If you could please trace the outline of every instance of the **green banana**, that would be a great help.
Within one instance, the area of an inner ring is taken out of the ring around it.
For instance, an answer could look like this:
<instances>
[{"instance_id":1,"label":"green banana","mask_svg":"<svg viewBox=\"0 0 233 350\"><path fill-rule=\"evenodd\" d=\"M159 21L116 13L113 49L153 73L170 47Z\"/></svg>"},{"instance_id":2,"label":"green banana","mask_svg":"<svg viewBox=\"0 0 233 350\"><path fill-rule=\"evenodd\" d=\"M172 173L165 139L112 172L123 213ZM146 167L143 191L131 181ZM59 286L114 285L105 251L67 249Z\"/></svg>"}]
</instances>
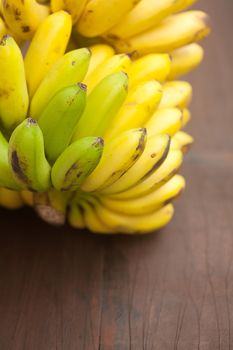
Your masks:
<instances>
[{"instance_id":1,"label":"green banana","mask_svg":"<svg viewBox=\"0 0 233 350\"><path fill-rule=\"evenodd\" d=\"M81 139L80 139L70 145L59 157L56 161L52 169L51 176L53 185L57 190L66 191L73 191L77 190L86 178L96 167L100 160L103 151L104 143L102 138L96 137L86 137Z\"/></svg>"},{"instance_id":2,"label":"green banana","mask_svg":"<svg viewBox=\"0 0 233 350\"><path fill-rule=\"evenodd\" d=\"M34 95L31 102L30 111L30 116L35 119L38 119L52 97L60 90L65 87L70 86L79 82L82 82L87 72L90 60L91 54L90 50L86 48L82 48L68 52L54 64L45 77L39 86Z\"/></svg>"},{"instance_id":3,"label":"green banana","mask_svg":"<svg viewBox=\"0 0 233 350\"><path fill-rule=\"evenodd\" d=\"M45 157L43 135L36 121L32 118L28 118L21 123L14 131L11 136L9 143L9 161L12 171L17 182L32 191L44 192L44 191L48 190L51 185L50 176L51 168Z\"/></svg>"},{"instance_id":4,"label":"green banana","mask_svg":"<svg viewBox=\"0 0 233 350\"><path fill-rule=\"evenodd\" d=\"M96 86L87 98L87 102L86 107L82 116L78 124L74 135L73 140L76 140L82 137L89 136L103 136L111 121L118 111L122 105L127 95L128 77L126 73L122 72L118 72L107 76Z\"/></svg>"},{"instance_id":5,"label":"green banana","mask_svg":"<svg viewBox=\"0 0 233 350\"><path fill-rule=\"evenodd\" d=\"M86 85L80 83L64 88L57 93L50 101L40 117L38 123L43 133L45 146L45 152L49 162L54 163L61 153L63 152L70 142L76 126L84 110L86 101Z\"/></svg>"},{"instance_id":6,"label":"green banana","mask_svg":"<svg viewBox=\"0 0 233 350\"><path fill-rule=\"evenodd\" d=\"M20 187L14 179L13 175L12 174L11 168L8 161L8 143L7 141L0 132L0 180L0 187L6 187L10 189L14 189L15 190L20 189Z\"/></svg>"},{"instance_id":7,"label":"green banana","mask_svg":"<svg viewBox=\"0 0 233 350\"><path fill-rule=\"evenodd\" d=\"M1 73L0 84L0 120L3 129L11 130L23 120L26 116L28 108L29 100L26 82L23 58L20 50L13 38L8 35L4 35L0 42L0 69Z\"/></svg>"}]
</instances>

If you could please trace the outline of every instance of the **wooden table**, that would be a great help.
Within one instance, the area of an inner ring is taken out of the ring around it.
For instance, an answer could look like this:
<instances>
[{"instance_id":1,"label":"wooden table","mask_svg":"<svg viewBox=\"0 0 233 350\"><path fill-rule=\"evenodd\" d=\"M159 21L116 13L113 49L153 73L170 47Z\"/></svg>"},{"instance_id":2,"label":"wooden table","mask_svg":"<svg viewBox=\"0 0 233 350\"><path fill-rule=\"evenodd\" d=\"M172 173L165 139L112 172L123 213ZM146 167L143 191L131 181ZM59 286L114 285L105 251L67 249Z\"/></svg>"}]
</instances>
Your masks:
<instances>
[{"instance_id":1,"label":"wooden table","mask_svg":"<svg viewBox=\"0 0 233 350\"><path fill-rule=\"evenodd\" d=\"M199 2L199 8L205 9L212 16L213 32L205 44L207 57L201 68L192 74L191 79L194 85L193 120L189 128L195 136L196 144L186 159L183 171L187 179L187 190L176 203L176 216L170 225L158 233L140 237L106 237L92 235L86 232L79 233L67 227L58 229L45 225L28 209L12 212L0 210L0 350L176 350L226 350L233 349L233 137L233 47L232 42L233 20L233 0L204 0Z\"/></svg>"}]
</instances>

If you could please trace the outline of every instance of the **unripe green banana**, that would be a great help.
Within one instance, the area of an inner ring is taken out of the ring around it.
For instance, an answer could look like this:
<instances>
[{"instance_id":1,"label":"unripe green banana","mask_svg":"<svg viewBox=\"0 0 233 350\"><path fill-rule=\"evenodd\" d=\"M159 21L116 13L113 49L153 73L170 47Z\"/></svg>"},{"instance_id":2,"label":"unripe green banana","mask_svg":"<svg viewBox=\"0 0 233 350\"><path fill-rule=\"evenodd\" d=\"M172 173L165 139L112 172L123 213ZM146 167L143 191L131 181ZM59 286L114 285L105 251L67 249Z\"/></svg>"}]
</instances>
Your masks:
<instances>
[{"instance_id":1,"label":"unripe green banana","mask_svg":"<svg viewBox=\"0 0 233 350\"><path fill-rule=\"evenodd\" d=\"M21 123L14 131L11 136L9 143L9 162L14 176L18 183L23 185L26 188L32 191L44 192L49 189L51 185L50 176L51 168L45 157L43 134L36 121L32 118L28 118Z\"/></svg>"},{"instance_id":2,"label":"unripe green banana","mask_svg":"<svg viewBox=\"0 0 233 350\"><path fill-rule=\"evenodd\" d=\"M76 126L84 110L86 101L86 85L79 83L78 84L67 87L59 91L50 101L40 117L38 123L43 133L45 148L45 152L48 159L51 163L55 162L59 155L63 152L70 142Z\"/></svg>"},{"instance_id":3,"label":"unripe green banana","mask_svg":"<svg viewBox=\"0 0 233 350\"><path fill-rule=\"evenodd\" d=\"M76 131L72 140L76 140L82 137L89 136L103 136L111 121L118 111L122 105L127 95L128 80L128 76L123 72L117 72L106 77L97 85L87 98L87 102L86 107L82 116L77 126Z\"/></svg>"},{"instance_id":4,"label":"unripe green banana","mask_svg":"<svg viewBox=\"0 0 233 350\"><path fill-rule=\"evenodd\" d=\"M0 120L3 127L5 130L12 129L22 121L26 116L28 108L29 100L27 89L24 66L23 59L21 52L18 46L12 37L5 35L0 42L0 69L1 73L0 84Z\"/></svg>"},{"instance_id":5,"label":"unripe green banana","mask_svg":"<svg viewBox=\"0 0 233 350\"><path fill-rule=\"evenodd\" d=\"M90 60L91 54L90 50L86 48L82 48L68 52L55 63L49 71L39 86L34 95L31 102L30 111L30 116L35 119L38 119L44 109L52 97L60 90L65 87L70 86L79 82L82 82L87 72Z\"/></svg>"},{"instance_id":6,"label":"unripe green banana","mask_svg":"<svg viewBox=\"0 0 233 350\"><path fill-rule=\"evenodd\" d=\"M52 169L51 175L53 186L57 189L63 191L74 191L78 189L83 182L91 173L96 167L100 160L103 151L104 143L102 138L96 137L87 137L80 139L70 145L59 157L56 161Z\"/></svg>"},{"instance_id":7,"label":"unripe green banana","mask_svg":"<svg viewBox=\"0 0 233 350\"><path fill-rule=\"evenodd\" d=\"M11 168L8 161L8 143L1 133L0 131L0 187L6 187L10 189L14 189L15 190L20 189L20 187L14 179L13 175L12 174Z\"/></svg>"}]
</instances>

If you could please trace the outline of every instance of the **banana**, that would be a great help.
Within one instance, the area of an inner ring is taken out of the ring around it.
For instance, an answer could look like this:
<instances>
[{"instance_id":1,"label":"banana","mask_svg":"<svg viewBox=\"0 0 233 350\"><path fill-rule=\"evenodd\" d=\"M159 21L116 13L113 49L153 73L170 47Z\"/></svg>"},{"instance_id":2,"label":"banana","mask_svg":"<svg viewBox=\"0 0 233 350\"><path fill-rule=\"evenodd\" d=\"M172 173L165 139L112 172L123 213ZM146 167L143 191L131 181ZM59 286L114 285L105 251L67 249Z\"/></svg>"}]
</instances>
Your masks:
<instances>
[{"instance_id":1,"label":"banana","mask_svg":"<svg viewBox=\"0 0 233 350\"><path fill-rule=\"evenodd\" d=\"M46 156L50 163L54 163L59 156L66 148L70 142L76 126L84 110L86 102L86 85L80 83L67 87L57 92L55 96L50 101L39 118L38 123L43 133Z\"/></svg>"},{"instance_id":2,"label":"banana","mask_svg":"<svg viewBox=\"0 0 233 350\"><path fill-rule=\"evenodd\" d=\"M3 19L0 17L0 39L5 35L9 32L8 31L5 24Z\"/></svg>"},{"instance_id":3,"label":"banana","mask_svg":"<svg viewBox=\"0 0 233 350\"><path fill-rule=\"evenodd\" d=\"M34 191L43 192L49 189L51 185L50 178L50 167L44 155L44 146L43 135L36 121L31 118L28 118L19 125L16 128L12 134L9 143L9 162L16 181L27 189Z\"/></svg>"},{"instance_id":4,"label":"banana","mask_svg":"<svg viewBox=\"0 0 233 350\"><path fill-rule=\"evenodd\" d=\"M130 234L137 233L141 233L141 234L149 232L160 229L168 223L172 218L174 213L174 209L172 204L168 204L156 211L145 215L141 215L135 216L121 214L114 212L100 204L95 207L96 213L100 219L103 224L110 228L110 232L113 231L116 233L126 233Z\"/></svg>"},{"instance_id":5,"label":"banana","mask_svg":"<svg viewBox=\"0 0 233 350\"><path fill-rule=\"evenodd\" d=\"M128 129L137 128L142 127L159 104L162 96L162 88L160 83L156 81L147 81L136 86L136 87L129 90L129 93L123 105L109 126L104 136L104 140L108 140L114 137L118 134Z\"/></svg>"},{"instance_id":6,"label":"banana","mask_svg":"<svg viewBox=\"0 0 233 350\"><path fill-rule=\"evenodd\" d=\"M30 107L30 114L33 119L38 119L41 114L53 96L60 90L64 88L75 84L82 81L88 69L89 64L91 55L90 50L86 48L82 48L67 53L63 56L54 64L40 84L32 99Z\"/></svg>"},{"instance_id":7,"label":"banana","mask_svg":"<svg viewBox=\"0 0 233 350\"><path fill-rule=\"evenodd\" d=\"M1 206L8 209L16 209L21 208L24 204L24 203L21 198L19 192L14 191L4 188L0 188L0 206Z\"/></svg>"},{"instance_id":8,"label":"banana","mask_svg":"<svg viewBox=\"0 0 233 350\"><path fill-rule=\"evenodd\" d=\"M134 36L147 30L158 25L161 21L174 12L179 10L183 4L183 9L189 6L192 1L176 0L141 0L135 7L122 18L120 22L110 29L106 35L110 37L116 37L121 39L125 39Z\"/></svg>"},{"instance_id":9,"label":"banana","mask_svg":"<svg viewBox=\"0 0 233 350\"><path fill-rule=\"evenodd\" d=\"M179 1L174 1L173 8L173 12L177 12L182 11L188 7L189 7L198 1L196 0L177 0Z\"/></svg>"},{"instance_id":10,"label":"banana","mask_svg":"<svg viewBox=\"0 0 233 350\"><path fill-rule=\"evenodd\" d=\"M91 73L86 77L85 82L86 83L88 87L88 91L91 92L100 82L103 79L107 76L114 73L122 71L123 72L127 72L128 69L131 63L131 59L129 55L125 54L118 54L120 55L115 55L111 57L106 61L99 67L98 67Z\"/></svg>"},{"instance_id":11,"label":"banana","mask_svg":"<svg viewBox=\"0 0 233 350\"><path fill-rule=\"evenodd\" d=\"M195 43L194 43L187 45L171 52L170 54L171 60L171 69L169 74L168 75L168 79L170 80L174 80L182 75L186 74L198 66L201 62L203 60L204 52L203 48L199 45Z\"/></svg>"},{"instance_id":12,"label":"banana","mask_svg":"<svg viewBox=\"0 0 233 350\"><path fill-rule=\"evenodd\" d=\"M130 66L128 70L129 81L130 87L136 85L145 81L154 79L158 81L163 82L167 77L170 71L171 63L170 58L168 54L155 54L150 54L142 56L144 57L139 58L133 62Z\"/></svg>"},{"instance_id":13,"label":"banana","mask_svg":"<svg viewBox=\"0 0 233 350\"><path fill-rule=\"evenodd\" d=\"M58 158L53 166L51 174L52 183L57 190L66 191L76 191L87 177L89 176L99 163L103 151L104 143L102 138L96 137L85 137L71 144Z\"/></svg>"},{"instance_id":14,"label":"banana","mask_svg":"<svg viewBox=\"0 0 233 350\"><path fill-rule=\"evenodd\" d=\"M96 70L98 70L102 68L105 62L113 56L115 52L113 48L111 46L104 44L97 44L90 47L89 47L91 54L91 58L90 63L87 74L83 82L87 85L90 78Z\"/></svg>"},{"instance_id":15,"label":"banana","mask_svg":"<svg viewBox=\"0 0 233 350\"><path fill-rule=\"evenodd\" d=\"M28 40L32 38L39 25L44 21L49 14L49 10L48 6L43 5L39 4L36 0L23 0L25 1L17 0L2 0L2 10L3 16L5 20L13 35L23 40Z\"/></svg>"},{"instance_id":16,"label":"banana","mask_svg":"<svg viewBox=\"0 0 233 350\"><path fill-rule=\"evenodd\" d=\"M145 125L146 128L149 136L159 134L165 133L170 135L171 136L173 135L182 128L182 122L183 114L182 110L181 110L177 108L165 108L163 109L159 109L155 111L155 112L149 119Z\"/></svg>"},{"instance_id":17,"label":"banana","mask_svg":"<svg viewBox=\"0 0 233 350\"><path fill-rule=\"evenodd\" d=\"M112 195L111 198L124 200L125 199L132 199L140 197L150 193L168 181L172 176L176 174L179 169L181 165L183 160L183 156L182 152L178 149L170 149L167 157L165 160L155 172L151 173L151 175L144 180L127 190L123 192Z\"/></svg>"},{"instance_id":18,"label":"banana","mask_svg":"<svg viewBox=\"0 0 233 350\"><path fill-rule=\"evenodd\" d=\"M8 161L8 148L9 148L7 140L3 137L2 133L0 131L0 187L5 187L11 189L18 190L21 188L15 180L12 173L11 168Z\"/></svg>"},{"instance_id":19,"label":"banana","mask_svg":"<svg viewBox=\"0 0 233 350\"><path fill-rule=\"evenodd\" d=\"M155 135L151 137L147 140L145 148L142 154L135 164L128 169L118 180L103 189L100 193L109 194L113 194L124 191L142 181L152 174L163 162L166 158L169 151L170 143L170 137L165 134L163 135ZM123 141L121 145L124 145ZM124 149L124 146L121 147Z\"/></svg>"},{"instance_id":20,"label":"banana","mask_svg":"<svg viewBox=\"0 0 233 350\"><path fill-rule=\"evenodd\" d=\"M91 203L86 201L81 201L81 204L83 212L83 217L85 225L88 229L89 230L94 233L105 233L109 234L111 231L99 218L96 214L95 210L95 206Z\"/></svg>"},{"instance_id":21,"label":"banana","mask_svg":"<svg viewBox=\"0 0 233 350\"><path fill-rule=\"evenodd\" d=\"M95 169L91 174L84 182L80 188L86 192L92 192L98 190L98 191L112 184L116 181L127 171L131 168L140 157L144 149L146 142L146 130L142 128L140 129L132 129L122 133L108 142L106 142L101 160Z\"/></svg>"},{"instance_id":22,"label":"banana","mask_svg":"<svg viewBox=\"0 0 233 350\"><path fill-rule=\"evenodd\" d=\"M133 8L139 0L115 0L114 4L108 0L93 0L88 2L78 22L76 27L78 32L87 37L94 37L104 33L118 22L120 21L123 16Z\"/></svg>"},{"instance_id":23,"label":"banana","mask_svg":"<svg viewBox=\"0 0 233 350\"><path fill-rule=\"evenodd\" d=\"M52 12L56 12L60 10L64 10L71 14L73 24L75 24L81 16L82 12L83 11L88 0L51 0L51 6Z\"/></svg>"},{"instance_id":24,"label":"banana","mask_svg":"<svg viewBox=\"0 0 233 350\"><path fill-rule=\"evenodd\" d=\"M84 211L82 207L76 203L73 202L69 207L68 213L68 217L67 218L69 223L73 228L78 229L83 229L85 228L85 224L83 215L83 211Z\"/></svg>"},{"instance_id":25,"label":"banana","mask_svg":"<svg viewBox=\"0 0 233 350\"><path fill-rule=\"evenodd\" d=\"M95 88L90 94L87 99L86 107L82 116L76 128L74 136L73 141L86 136L103 136L111 121L115 116L119 110L123 103L127 95L128 79L127 75L122 72L118 72L104 78Z\"/></svg>"},{"instance_id":26,"label":"banana","mask_svg":"<svg viewBox=\"0 0 233 350\"><path fill-rule=\"evenodd\" d=\"M26 118L29 103L29 99L27 89L24 66L22 55L20 50L18 46L12 37L6 35L1 39L0 44L0 68L1 72L0 87L0 120L2 127L6 132L10 131L24 119Z\"/></svg>"},{"instance_id":27,"label":"banana","mask_svg":"<svg viewBox=\"0 0 233 350\"><path fill-rule=\"evenodd\" d=\"M25 57L25 68L29 92L31 98L41 82L53 65L64 53L70 37L72 26L71 16L66 11L59 11L47 17L38 28L31 42Z\"/></svg>"},{"instance_id":28,"label":"banana","mask_svg":"<svg viewBox=\"0 0 233 350\"><path fill-rule=\"evenodd\" d=\"M28 191L26 190L22 190L24 191L20 191L20 195L23 201L23 203L31 207L33 207L34 202L33 197L33 192Z\"/></svg>"},{"instance_id":29,"label":"banana","mask_svg":"<svg viewBox=\"0 0 233 350\"><path fill-rule=\"evenodd\" d=\"M183 129L189 122L191 118L191 112L187 109L186 108L181 111L183 112L182 116L181 125Z\"/></svg>"},{"instance_id":30,"label":"banana","mask_svg":"<svg viewBox=\"0 0 233 350\"><path fill-rule=\"evenodd\" d=\"M187 152L194 141L192 137L187 133L182 131L178 131L173 137L174 140L183 153L187 153Z\"/></svg>"},{"instance_id":31,"label":"banana","mask_svg":"<svg viewBox=\"0 0 233 350\"><path fill-rule=\"evenodd\" d=\"M42 193L34 193L34 206L35 210L40 218L41 218L46 222L56 226L64 225L67 207L67 204L70 198L70 193L63 193L54 189L50 189L48 192Z\"/></svg>"},{"instance_id":32,"label":"banana","mask_svg":"<svg viewBox=\"0 0 233 350\"><path fill-rule=\"evenodd\" d=\"M166 82L163 86L163 94L159 107L160 109L164 108L168 108L175 107L182 109L187 107L191 101L192 97L192 85L185 81L172 81L170 82Z\"/></svg>"},{"instance_id":33,"label":"banana","mask_svg":"<svg viewBox=\"0 0 233 350\"><path fill-rule=\"evenodd\" d=\"M125 40L121 40L113 37L107 39L118 52L128 52L137 51L141 55L149 53L162 53L171 51L193 42L197 42L207 36L210 31L208 15L201 11L188 11L170 16L163 21L160 25Z\"/></svg>"},{"instance_id":34,"label":"banana","mask_svg":"<svg viewBox=\"0 0 233 350\"><path fill-rule=\"evenodd\" d=\"M166 204L179 195L185 186L185 181L183 177L179 175L175 175L171 178L167 182L157 189L153 190L149 193L137 198L129 199L118 199L102 196L100 199L101 203L106 207L115 212L127 215L143 215L151 213L160 208L165 204Z\"/></svg>"}]
</instances>

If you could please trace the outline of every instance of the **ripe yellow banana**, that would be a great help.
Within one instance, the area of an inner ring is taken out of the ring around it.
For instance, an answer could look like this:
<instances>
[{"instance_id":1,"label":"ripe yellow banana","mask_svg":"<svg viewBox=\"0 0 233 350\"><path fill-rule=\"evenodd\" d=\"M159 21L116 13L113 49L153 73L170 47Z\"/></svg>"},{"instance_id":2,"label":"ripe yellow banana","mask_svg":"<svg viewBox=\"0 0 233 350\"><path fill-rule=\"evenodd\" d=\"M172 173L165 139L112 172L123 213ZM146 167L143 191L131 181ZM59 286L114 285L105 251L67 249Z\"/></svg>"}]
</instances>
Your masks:
<instances>
[{"instance_id":1,"label":"ripe yellow banana","mask_svg":"<svg viewBox=\"0 0 233 350\"><path fill-rule=\"evenodd\" d=\"M7 24L14 36L18 37L22 40L27 40L31 39L38 27L45 19L49 14L49 10L48 6L43 5L39 4L36 0L23 0L25 1L17 0L2 0L2 10L3 16Z\"/></svg>"},{"instance_id":2,"label":"ripe yellow banana","mask_svg":"<svg viewBox=\"0 0 233 350\"><path fill-rule=\"evenodd\" d=\"M185 153L189 150L190 146L192 145L194 140L193 140L192 136L187 133L182 131L179 131L173 136L172 141L173 143L173 139L175 142L177 146L178 144L179 150L180 148L182 152ZM175 148L174 145L173 147Z\"/></svg>"},{"instance_id":3,"label":"ripe yellow banana","mask_svg":"<svg viewBox=\"0 0 233 350\"><path fill-rule=\"evenodd\" d=\"M116 233L126 233L131 234L136 233L141 234L159 229L166 225L172 218L174 213L174 209L172 204L168 204L160 209L150 214L134 216L117 213L111 210L100 204L95 207L96 213L103 223L105 225L112 231Z\"/></svg>"},{"instance_id":4,"label":"ripe yellow banana","mask_svg":"<svg viewBox=\"0 0 233 350\"><path fill-rule=\"evenodd\" d=\"M133 8L139 0L115 0L113 4L110 0L90 0L87 4L77 24L77 28L78 32L87 37L94 37L104 33L110 28L114 26L117 22L121 20L122 16L123 16Z\"/></svg>"},{"instance_id":5,"label":"ripe yellow banana","mask_svg":"<svg viewBox=\"0 0 233 350\"><path fill-rule=\"evenodd\" d=\"M185 181L183 177L179 175L175 175L171 178L167 182L157 189L153 190L149 193L141 196L137 198L129 199L119 199L108 197L102 196L100 199L101 203L106 207L115 212L127 215L142 215L148 214L153 212L179 195L185 186Z\"/></svg>"},{"instance_id":6,"label":"ripe yellow banana","mask_svg":"<svg viewBox=\"0 0 233 350\"><path fill-rule=\"evenodd\" d=\"M151 116L145 125L146 130L147 128L148 134L149 136L163 133L168 134L171 136L181 129L182 125L183 111L177 108L163 108L165 109L160 109L156 110L154 114Z\"/></svg>"},{"instance_id":7,"label":"ripe yellow banana","mask_svg":"<svg viewBox=\"0 0 233 350\"><path fill-rule=\"evenodd\" d=\"M104 136L104 140L108 140L114 137L118 134L128 129L137 128L142 127L156 108L161 100L162 94L162 88L160 83L156 81L152 80L153 81L147 81L136 86L136 87L129 90L129 93L123 105L117 115L113 118L112 122L109 126Z\"/></svg>"},{"instance_id":8,"label":"ripe yellow banana","mask_svg":"<svg viewBox=\"0 0 233 350\"><path fill-rule=\"evenodd\" d=\"M0 188L0 206L1 206L8 209L17 209L23 206L25 204L20 196L19 192L14 191L4 188Z\"/></svg>"},{"instance_id":9,"label":"ripe yellow banana","mask_svg":"<svg viewBox=\"0 0 233 350\"><path fill-rule=\"evenodd\" d=\"M154 27L164 19L171 14L176 11L182 10L190 5L195 1L193 0L186 1L182 0L141 0L136 6L121 19L121 21L108 31L107 36L112 37L116 37L121 39L125 39L136 35L143 32L148 29Z\"/></svg>"},{"instance_id":10,"label":"ripe yellow banana","mask_svg":"<svg viewBox=\"0 0 233 350\"><path fill-rule=\"evenodd\" d=\"M191 43L193 44L190 44L175 50L170 53L171 61L171 69L169 74L168 77L169 80L173 80L181 76L182 75L186 74L195 68L200 64L203 59L204 52L203 48L199 45L195 43Z\"/></svg>"},{"instance_id":11,"label":"ripe yellow banana","mask_svg":"<svg viewBox=\"0 0 233 350\"><path fill-rule=\"evenodd\" d=\"M157 53L169 52L180 47L200 40L207 36L210 30L208 17L203 11L188 11L186 12L173 15L165 19L160 25L125 40L121 40L111 37L109 40L118 52L129 52L136 51L141 55L154 52Z\"/></svg>"},{"instance_id":12,"label":"ripe yellow banana","mask_svg":"<svg viewBox=\"0 0 233 350\"><path fill-rule=\"evenodd\" d=\"M67 53L63 56L54 64L40 84L31 101L30 108L30 115L35 119L39 119L39 117L54 95L60 90L69 86L82 82L85 75L88 69L89 64L90 60L90 51L86 48L82 48Z\"/></svg>"},{"instance_id":13,"label":"ripe yellow banana","mask_svg":"<svg viewBox=\"0 0 233 350\"><path fill-rule=\"evenodd\" d=\"M3 19L0 17L0 39L5 35L9 32L8 31L5 24Z\"/></svg>"},{"instance_id":14,"label":"ripe yellow banana","mask_svg":"<svg viewBox=\"0 0 233 350\"><path fill-rule=\"evenodd\" d=\"M183 81L173 81L169 82L166 82L163 86L163 94L159 107L160 109L164 108L168 108L175 107L182 109L187 107L191 101L192 97L192 87L190 83Z\"/></svg>"},{"instance_id":15,"label":"ripe yellow banana","mask_svg":"<svg viewBox=\"0 0 233 350\"><path fill-rule=\"evenodd\" d=\"M97 215L95 210L95 206L91 203L86 201L81 201L81 204L83 212L83 217L85 225L88 229L89 230L94 233L107 233L107 234L111 232L111 230L105 225L104 224Z\"/></svg>"},{"instance_id":16,"label":"ripe yellow banana","mask_svg":"<svg viewBox=\"0 0 233 350\"><path fill-rule=\"evenodd\" d=\"M67 218L69 223L73 228L78 229L83 229L85 228L85 224L83 216L83 212L84 212L83 208L81 206L74 202L73 201L69 207L68 213L68 217Z\"/></svg>"},{"instance_id":17,"label":"ripe yellow banana","mask_svg":"<svg viewBox=\"0 0 233 350\"><path fill-rule=\"evenodd\" d=\"M88 83L89 79L91 80L90 76L92 76L94 72L102 68L105 62L113 56L115 52L113 48L111 46L104 44L97 44L95 45L94 45L89 48L91 52L91 58L90 63L87 74L83 82L87 85L89 85Z\"/></svg>"},{"instance_id":18,"label":"ripe yellow banana","mask_svg":"<svg viewBox=\"0 0 233 350\"><path fill-rule=\"evenodd\" d=\"M1 39L0 44L0 69L1 73L0 84L0 119L2 127L6 130L11 130L21 122L26 116L28 108L29 100L26 83L24 65L22 55L20 50L18 46L12 37L6 35Z\"/></svg>"},{"instance_id":19,"label":"ripe yellow banana","mask_svg":"<svg viewBox=\"0 0 233 350\"><path fill-rule=\"evenodd\" d=\"M170 143L170 137L165 134L163 135L155 135L151 137L147 140L145 148L142 154L135 164L128 169L119 179L112 184L100 191L105 194L113 194L121 192L134 186L145 179L151 174L163 163L166 158L169 151Z\"/></svg>"},{"instance_id":20,"label":"ripe yellow banana","mask_svg":"<svg viewBox=\"0 0 233 350\"><path fill-rule=\"evenodd\" d=\"M25 57L25 68L30 98L32 97L41 82L53 65L64 53L70 37L72 26L71 16L66 11L59 11L47 17L38 28L31 42Z\"/></svg>"},{"instance_id":21,"label":"ripe yellow banana","mask_svg":"<svg viewBox=\"0 0 233 350\"><path fill-rule=\"evenodd\" d=\"M100 82L100 81L109 75L118 72L127 72L128 69L131 63L131 60L128 54L119 54L119 55L115 55L106 60L101 66L97 66L95 70L86 77L85 82L87 84L89 94Z\"/></svg>"},{"instance_id":22,"label":"ripe yellow banana","mask_svg":"<svg viewBox=\"0 0 233 350\"><path fill-rule=\"evenodd\" d=\"M129 77L129 83L130 87L134 86L140 83L145 81L154 79L158 81L163 82L167 77L170 71L171 62L170 58L168 54L148 54L134 61L129 67L127 72Z\"/></svg>"},{"instance_id":23,"label":"ripe yellow banana","mask_svg":"<svg viewBox=\"0 0 233 350\"><path fill-rule=\"evenodd\" d=\"M165 183L173 176L177 173L182 163L183 157L182 152L178 149L174 149L170 148L167 158L165 160L155 172L151 173L151 175L144 180L127 190L120 193L115 194L111 196L111 198L124 200L125 199L132 199L140 197L150 193Z\"/></svg>"},{"instance_id":24,"label":"ripe yellow banana","mask_svg":"<svg viewBox=\"0 0 233 350\"><path fill-rule=\"evenodd\" d=\"M92 173L84 182L81 187L83 191L90 192L100 190L112 184L118 180L126 171L131 168L140 157L144 149L146 142L146 129L132 129L122 133L105 144L102 157L99 163L95 169Z\"/></svg>"},{"instance_id":25,"label":"ripe yellow banana","mask_svg":"<svg viewBox=\"0 0 233 350\"><path fill-rule=\"evenodd\" d=\"M77 22L81 15L83 11L88 0L51 0L51 6L52 12L56 12L60 10L64 10L71 14L73 24L75 24Z\"/></svg>"}]
</instances>

